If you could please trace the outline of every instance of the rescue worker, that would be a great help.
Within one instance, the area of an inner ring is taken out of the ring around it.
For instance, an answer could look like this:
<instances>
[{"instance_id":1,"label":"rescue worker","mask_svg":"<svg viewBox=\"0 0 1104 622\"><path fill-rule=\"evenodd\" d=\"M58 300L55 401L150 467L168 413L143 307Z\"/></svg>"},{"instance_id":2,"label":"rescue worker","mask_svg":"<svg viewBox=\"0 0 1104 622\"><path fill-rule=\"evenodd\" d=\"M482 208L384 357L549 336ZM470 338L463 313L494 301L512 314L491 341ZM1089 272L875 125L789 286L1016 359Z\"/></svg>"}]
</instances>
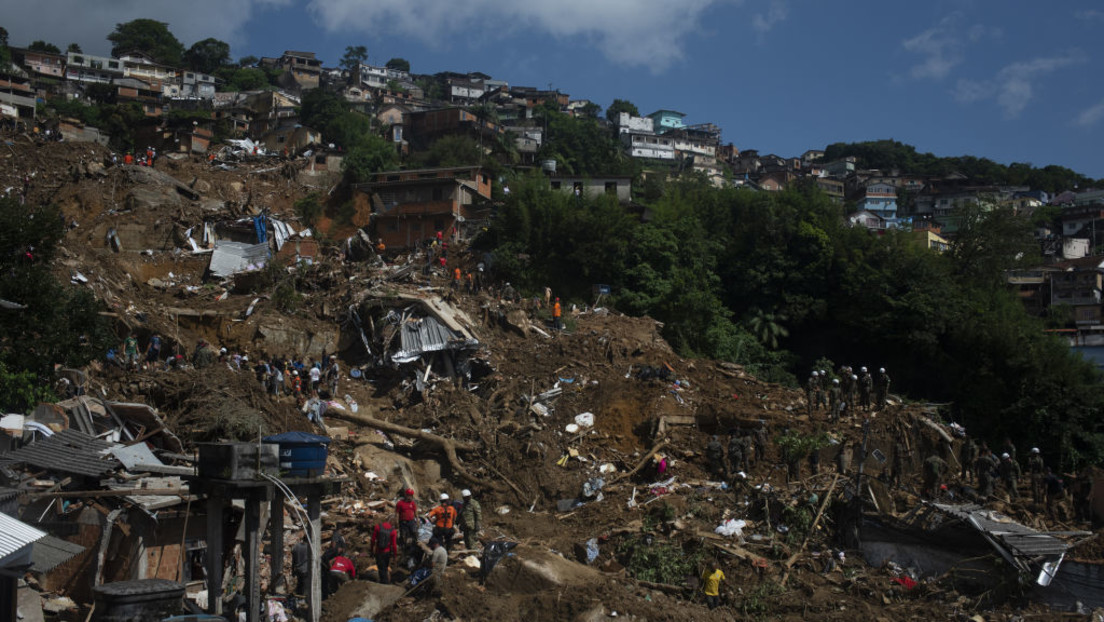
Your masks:
<instances>
[{"instance_id":1,"label":"rescue worker","mask_svg":"<svg viewBox=\"0 0 1104 622\"><path fill-rule=\"evenodd\" d=\"M1056 504L1060 501L1063 495L1064 483L1061 478L1054 474L1050 467L1045 467L1045 473L1043 477L1043 485L1046 497L1045 501L1047 516L1053 516Z\"/></svg>"},{"instance_id":2,"label":"rescue worker","mask_svg":"<svg viewBox=\"0 0 1104 622\"><path fill-rule=\"evenodd\" d=\"M946 471L948 467L947 463L938 454L931 454L924 462L922 495L926 496L933 499L937 498L940 490L940 483L941 477Z\"/></svg>"},{"instance_id":3,"label":"rescue worker","mask_svg":"<svg viewBox=\"0 0 1104 622\"><path fill-rule=\"evenodd\" d=\"M827 396L829 385L830 384L828 375L826 370L819 370L819 388L817 409L823 409L827 407Z\"/></svg>"},{"instance_id":4,"label":"rescue worker","mask_svg":"<svg viewBox=\"0 0 1104 622\"><path fill-rule=\"evenodd\" d=\"M967 437L962 446L960 452L961 471L960 476L963 482L971 482L973 478L972 468L976 461L978 454L978 449L977 445L972 437Z\"/></svg>"},{"instance_id":5,"label":"rescue worker","mask_svg":"<svg viewBox=\"0 0 1104 622\"><path fill-rule=\"evenodd\" d=\"M717 435L713 435L711 441L706 447L706 457L709 463L710 471L712 474L720 479L725 479L727 474L724 462L724 450Z\"/></svg>"},{"instance_id":6,"label":"rescue worker","mask_svg":"<svg viewBox=\"0 0 1104 622\"><path fill-rule=\"evenodd\" d=\"M399 527L399 534L403 544L404 548L409 546L417 542L417 505L414 499L414 491L408 488L403 491L402 498L396 502L396 522Z\"/></svg>"},{"instance_id":7,"label":"rescue worker","mask_svg":"<svg viewBox=\"0 0 1104 622\"><path fill-rule=\"evenodd\" d=\"M740 442L743 452L742 470L746 472L749 471L752 464L754 447L754 440L750 431L748 431L740 437Z\"/></svg>"},{"instance_id":8,"label":"rescue worker","mask_svg":"<svg viewBox=\"0 0 1104 622\"><path fill-rule=\"evenodd\" d=\"M435 537L430 539L428 546L432 552L423 565L431 570L431 574L426 580L429 586L429 595L435 597L442 595L443 577L448 561L448 554L440 539Z\"/></svg>"},{"instance_id":9,"label":"rescue worker","mask_svg":"<svg viewBox=\"0 0 1104 622\"><path fill-rule=\"evenodd\" d=\"M728 447L728 467L731 473L735 473L743 471L745 457L743 444L739 434L739 430L736 430L730 437Z\"/></svg>"},{"instance_id":10,"label":"rescue worker","mask_svg":"<svg viewBox=\"0 0 1104 622\"><path fill-rule=\"evenodd\" d=\"M1027 469L1031 479L1032 495L1033 501L1037 503L1042 501L1043 485L1043 479L1045 471L1045 465L1041 455L1040 450L1036 447L1032 447L1027 463Z\"/></svg>"},{"instance_id":11,"label":"rescue worker","mask_svg":"<svg viewBox=\"0 0 1104 622\"><path fill-rule=\"evenodd\" d=\"M552 310L553 322L555 330L562 330L563 326L561 317L562 315L562 310L559 297L556 297Z\"/></svg>"},{"instance_id":12,"label":"rescue worker","mask_svg":"<svg viewBox=\"0 0 1104 622\"><path fill-rule=\"evenodd\" d=\"M397 531L389 522L385 521L374 527L371 538L371 548L376 560L380 583L387 584L391 583L389 570L391 561L398 551Z\"/></svg>"},{"instance_id":13,"label":"rescue worker","mask_svg":"<svg viewBox=\"0 0 1104 622\"><path fill-rule=\"evenodd\" d=\"M828 409L829 407L828 417L829 421L834 423L838 422L842 405L841 397L840 384L839 379L832 379L832 383L828 390Z\"/></svg>"},{"instance_id":14,"label":"rescue worker","mask_svg":"<svg viewBox=\"0 0 1104 622\"><path fill-rule=\"evenodd\" d=\"M846 400L849 405L849 409L852 414L858 411L859 376L852 374L851 376L850 389L848 394Z\"/></svg>"},{"instance_id":15,"label":"rescue worker","mask_svg":"<svg viewBox=\"0 0 1104 622\"><path fill-rule=\"evenodd\" d=\"M461 268L455 267L453 273L453 278L452 282L451 287L453 291L458 291L460 288L462 276Z\"/></svg>"},{"instance_id":16,"label":"rescue worker","mask_svg":"<svg viewBox=\"0 0 1104 622\"><path fill-rule=\"evenodd\" d=\"M464 503L463 508L460 513L460 525L464 532L463 536L466 550L474 550L476 542L478 542L477 537L482 530L482 512L481 505L478 500L474 499L470 490L464 489L461 494Z\"/></svg>"},{"instance_id":17,"label":"rescue worker","mask_svg":"<svg viewBox=\"0 0 1104 622\"><path fill-rule=\"evenodd\" d=\"M891 379L886 372L885 368L880 368L875 382L875 401L876 405L879 410L883 410L888 406L887 399Z\"/></svg>"},{"instance_id":18,"label":"rescue worker","mask_svg":"<svg viewBox=\"0 0 1104 622\"><path fill-rule=\"evenodd\" d=\"M767 425L765 421L761 421L760 426L755 432L754 440L755 444L755 457L756 461L761 461L766 459L767 438L768 436L767 429Z\"/></svg>"},{"instance_id":19,"label":"rescue worker","mask_svg":"<svg viewBox=\"0 0 1104 622\"><path fill-rule=\"evenodd\" d=\"M340 375L340 368L335 354L330 356L329 364L325 373L330 392L331 397L337 397L338 383Z\"/></svg>"},{"instance_id":20,"label":"rescue worker","mask_svg":"<svg viewBox=\"0 0 1104 622\"><path fill-rule=\"evenodd\" d=\"M996 461L988 447L983 444L980 450L980 454L975 463L975 468L978 481L978 498L983 501L993 494L993 471L996 467Z\"/></svg>"},{"instance_id":21,"label":"rescue worker","mask_svg":"<svg viewBox=\"0 0 1104 622\"><path fill-rule=\"evenodd\" d=\"M455 506L449 502L450 496L446 493L441 493L440 498L441 503L429 512L428 517L434 524L433 531L433 536L443 543L451 543L453 537L455 532L455 523L457 516L457 512Z\"/></svg>"},{"instance_id":22,"label":"rescue worker","mask_svg":"<svg viewBox=\"0 0 1104 622\"><path fill-rule=\"evenodd\" d=\"M998 468L1002 483L1007 489L1010 499L1018 499L1018 482L1022 474L1019 463L1012 459L1010 453L1003 453L1001 457L1001 461Z\"/></svg>"},{"instance_id":23,"label":"rescue worker","mask_svg":"<svg viewBox=\"0 0 1104 622\"><path fill-rule=\"evenodd\" d=\"M873 386L873 380L866 367L861 367L859 378L859 400L862 411L869 411L871 406L871 393Z\"/></svg>"}]
</instances>

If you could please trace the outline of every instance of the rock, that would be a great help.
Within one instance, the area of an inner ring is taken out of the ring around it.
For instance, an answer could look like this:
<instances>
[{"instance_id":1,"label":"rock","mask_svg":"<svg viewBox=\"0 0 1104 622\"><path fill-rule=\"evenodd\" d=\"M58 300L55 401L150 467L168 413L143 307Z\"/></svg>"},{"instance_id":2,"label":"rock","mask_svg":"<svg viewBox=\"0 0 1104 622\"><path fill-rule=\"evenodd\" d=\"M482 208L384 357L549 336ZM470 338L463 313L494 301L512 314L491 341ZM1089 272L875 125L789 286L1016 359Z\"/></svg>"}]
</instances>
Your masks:
<instances>
[{"instance_id":1,"label":"rock","mask_svg":"<svg viewBox=\"0 0 1104 622\"><path fill-rule=\"evenodd\" d=\"M202 179L197 179L192 185L193 189L198 192L202 194L206 194L210 192L211 188L211 184L207 181Z\"/></svg>"},{"instance_id":2,"label":"rock","mask_svg":"<svg viewBox=\"0 0 1104 622\"><path fill-rule=\"evenodd\" d=\"M143 210L150 211L167 207L178 207L181 203L181 197L174 189L167 187L138 186L131 189L124 200L127 208L138 211Z\"/></svg>"}]
</instances>

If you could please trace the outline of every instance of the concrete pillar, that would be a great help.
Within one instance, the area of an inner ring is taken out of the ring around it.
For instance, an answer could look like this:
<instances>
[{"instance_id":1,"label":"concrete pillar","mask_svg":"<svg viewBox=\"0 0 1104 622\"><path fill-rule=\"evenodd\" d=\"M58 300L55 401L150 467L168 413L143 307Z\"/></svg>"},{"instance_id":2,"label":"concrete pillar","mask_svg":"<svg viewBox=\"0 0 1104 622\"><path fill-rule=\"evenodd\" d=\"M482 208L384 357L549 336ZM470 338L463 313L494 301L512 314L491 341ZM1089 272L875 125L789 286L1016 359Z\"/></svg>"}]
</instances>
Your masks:
<instances>
[{"instance_id":1,"label":"concrete pillar","mask_svg":"<svg viewBox=\"0 0 1104 622\"><path fill-rule=\"evenodd\" d=\"M284 562L284 514L283 510L284 496L278 491L272 497L270 505L269 520L271 578L270 592L274 591L276 586L280 582L289 587L288 592L292 592L284 574L285 567Z\"/></svg>"},{"instance_id":2,"label":"concrete pillar","mask_svg":"<svg viewBox=\"0 0 1104 622\"><path fill-rule=\"evenodd\" d=\"M206 542L207 546L206 565L208 596L208 613L214 615L222 615L222 590L224 562L223 558L224 544L223 539L225 499L221 496L212 493L207 500L207 511Z\"/></svg>"},{"instance_id":3,"label":"concrete pillar","mask_svg":"<svg viewBox=\"0 0 1104 622\"><path fill-rule=\"evenodd\" d=\"M246 622L260 622L260 612L261 602L259 570L260 566L261 543L260 520L261 500L254 496L245 499L245 579L244 594L246 598L247 615Z\"/></svg>"}]
</instances>

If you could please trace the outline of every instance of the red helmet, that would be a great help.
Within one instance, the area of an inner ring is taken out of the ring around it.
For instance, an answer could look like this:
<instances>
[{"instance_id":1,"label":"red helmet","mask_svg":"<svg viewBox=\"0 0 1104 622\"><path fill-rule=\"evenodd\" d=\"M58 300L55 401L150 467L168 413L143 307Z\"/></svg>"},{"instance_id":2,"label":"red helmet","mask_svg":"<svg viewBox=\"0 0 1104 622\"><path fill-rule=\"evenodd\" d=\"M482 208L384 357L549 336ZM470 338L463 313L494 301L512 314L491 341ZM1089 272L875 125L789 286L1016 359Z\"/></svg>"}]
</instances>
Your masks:
<instances>
[{"instance_id":1,"label":"red helmet","mask_svg":"<svg viewBox=\"0 0 1104 622\"><path fill-rule=\"evenodd\" d=\"M408 488L403 491L403 495L409 497L413 496L414 495L414 491L412 489Z\"/></svg>"}]
</instances>

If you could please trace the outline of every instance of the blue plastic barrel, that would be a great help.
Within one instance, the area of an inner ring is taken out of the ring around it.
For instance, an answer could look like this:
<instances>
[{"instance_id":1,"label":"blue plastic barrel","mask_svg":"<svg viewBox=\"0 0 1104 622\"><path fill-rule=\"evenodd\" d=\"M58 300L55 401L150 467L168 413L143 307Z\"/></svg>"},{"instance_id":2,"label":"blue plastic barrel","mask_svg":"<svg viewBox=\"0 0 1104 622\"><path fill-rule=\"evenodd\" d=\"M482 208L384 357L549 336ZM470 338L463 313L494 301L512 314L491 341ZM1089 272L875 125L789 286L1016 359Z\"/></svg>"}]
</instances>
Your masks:
<instances>
[{"instance_id":1,"label":"blue plastic barrel","mask_svg":"<svg viewBox=\"0 0 1104 622\"><path fill-rule=\"evenodd\" d=\"M279 458L281 473L286 476L293 477L314 477L322 475L325 469L328 452L328 446L332 438L302 432L294 431L262 438L265 443L277 444L279 448Z\"/></svg>"}]
</instances>

